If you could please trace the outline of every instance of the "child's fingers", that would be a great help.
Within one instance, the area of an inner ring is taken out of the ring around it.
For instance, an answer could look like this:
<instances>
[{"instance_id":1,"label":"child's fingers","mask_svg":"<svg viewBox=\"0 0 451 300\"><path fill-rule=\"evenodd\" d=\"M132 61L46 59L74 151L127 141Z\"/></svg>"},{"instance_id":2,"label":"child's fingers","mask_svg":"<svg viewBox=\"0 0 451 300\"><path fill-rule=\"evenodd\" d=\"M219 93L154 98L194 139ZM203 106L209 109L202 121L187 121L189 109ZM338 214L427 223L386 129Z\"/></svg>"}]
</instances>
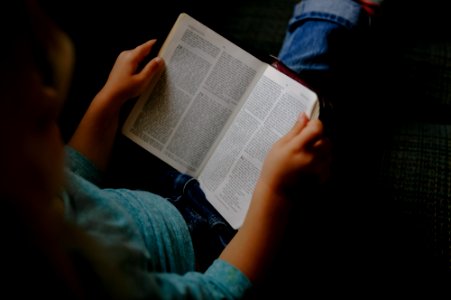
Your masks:
<instances>
[{"instance_id":1,"label":"child's fingers","mask_svg":"<svg viewBox=\"0 0 451 300\"><path fill-rule=\"evenodd\" d=\"M309 120L304 112L302 112L299 116L296 122L290 131L286 134L286 138L288 139L292 139L293 138L301 132L305 127L309 121Z\"/></svg>"},{"instance_id":2,"label":"child's fingers","mask_svg":"<svg viewBox=\"0 0 451 300\"><path fill-rule=\"evenodd\" d=\"M132 50L131 49L133 63L138 64L149 54L153 46L156 42L156 39L152 39L138 46Z\"/></svg>"},{"instance_id":3,"label":"child's fingers","mask_svg":"<svg viewBox=\"0 0 451 300\"><path fill-rule=\"evenodd\" d=\"M155 57L145 65L145 66L140 73L136 75L140 80L144 80L152 78L152 76L156 74L162 70L164 66L164 62L162 58L160 57Z\"/></svg>"},{"instance_id":4,"label":"child's fingers","mask_svg":"<svg viewBox=\"0 0 451 300\"><path fill-rule=\"evenodd\" d=\"M317 150L322 152L331 153L332 145L329 139L322 137L322 138L316 141L313 145L313 149Z\"/></svg>"},{"instance_id":5,"label":"child's fingers","mask_svg":"<svg viewBox=\"0 0 451 300\"><path fill-rule=\"evenodd\" d=\"M312 120L307 123L293 139L293 143L294 143L300 147L310 147L314 145L319 139L323 137L323 125L321 121L319 120Z\"/></svg>"}]
</instances>

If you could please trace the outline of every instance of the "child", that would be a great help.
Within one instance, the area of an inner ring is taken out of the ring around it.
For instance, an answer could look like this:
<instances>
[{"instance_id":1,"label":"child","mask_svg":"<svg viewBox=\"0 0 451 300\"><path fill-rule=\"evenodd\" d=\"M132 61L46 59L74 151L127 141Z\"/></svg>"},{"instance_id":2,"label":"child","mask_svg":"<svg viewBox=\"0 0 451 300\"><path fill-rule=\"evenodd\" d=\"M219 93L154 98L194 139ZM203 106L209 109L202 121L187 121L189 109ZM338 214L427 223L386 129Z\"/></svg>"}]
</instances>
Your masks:
<instances>
[{"instance_id":1,"label":"child","mask_svg":"<svg viewBox=\"0 0 451 300\"><path fill-rule=\"evenodd\" d=\"M3 177L1 181L1 198L3 205L2 231L4 238L3 257L7 258L3 269L8 278L5 290L20 297L25 295L76 298L241 298L247 293L253 284L261 280L276 253L292 211L294 202L293 195L303 188L301 178L309 177L320 182L326 180L329 168L329 142L324 138L321 120L309 120L302 114L288 134L275 143L268 155L253 195L249 211L244 224L219 256L205 272L196 272L193 246L187 226L182 216L167 200L149 192L120 189L101 189L95 184L99 171L106 167L117 127L120 108L127 100L140 95L152 79L156 80L165 63L157 56L137 72L138 66L149 53L154 44L153 40L120 54L104 87L95 97L66 149L69 158L64 169L64 149L57 126L57 117L67 91L73 59L73 52L70 41L52 22L34 1L19 0L6 4L7 10L14 17L6 24L2 24L2 38L6 42L2 49L1 89L3 93L1 103L0 134L2 141L0 156Z\"/></svg>"}]
</instances>

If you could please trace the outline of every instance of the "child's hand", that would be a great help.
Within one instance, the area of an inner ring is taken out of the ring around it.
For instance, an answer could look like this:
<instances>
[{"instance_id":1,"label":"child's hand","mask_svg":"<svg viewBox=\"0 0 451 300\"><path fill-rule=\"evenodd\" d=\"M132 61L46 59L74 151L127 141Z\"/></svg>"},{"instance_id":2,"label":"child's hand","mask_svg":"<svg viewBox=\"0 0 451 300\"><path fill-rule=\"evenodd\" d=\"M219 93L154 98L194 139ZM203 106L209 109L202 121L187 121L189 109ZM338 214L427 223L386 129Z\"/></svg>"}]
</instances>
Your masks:
<instances>
[{"instance_id":1,"label":"child's hand","mask_svg":"<svg viewBox=\"0 0 451 300\"><path fill-rule=\"evenodd\" d=\"M330 149L330 143L323 135L323 127L321 121L317 120L309 121L304 112L289 133L288 133L273 145L265 161L259 181L259 185L265 186L271 192L284 197L302 186L303 180L308 178L322 182L328 178L330 172L329 167L331 162Z\"/></svg>"},{"instance_id":2,"label":"child's hand","mask_svg":"<svg viewBox=\"0 0 451 300\"><path fill-rule=\"evenodd\" d=\"M157 79L163 69L164 65L163 60L157 57L148 62L141 70L138 70L140 64L150 52L156 40L151 40L131 50L123 51L118 57L111 71L108 79L105 85L99 93L94 98L74 134L69 142L69 145L84 155L95 165L102 170L106 168L109 158L116 133L119 123L119 114L123 103L132 98L139 96L148 87L152 80Z\"/></svg>"},{"instance_id":3,"label":"child's hand","mask_svg":"<svg viewBox=\"0 0 451 300\"><path fill-rule=\"evenodd\" d=\"M121 105L126 101L130 99L138 96L143 93L146 88L154 78L160 74L164 66L163 60L159 57L155 57L150 61L138 72L138 68L140 64L150 52L156 40L151 40L131 50L127 50L120 53L109 75L109 77L105 85L100 92L104 95L103 99L109 99Z\"/></svg>"},{"instance_id":4,"label":"child's hand","mask_svg":"<svg viewBox=\"0 0 451 300\"><path fill-rule=\"evenodd\" d=\"M273 145L267 156L248 211L245 221L238 232L221 254L221 258L238 268L252 281L258 281L268 271L267 267L276 254L289 222L289 216L299 216L295 214L290 214L292 205L292 195L298 191L302 192L311 183L311 179L318 180L325 180L329 173L330 155L330 145L323 135L322 121L316 120L309 121L303 113L297 122L289 132Z\"/></svg>"}]
</instances>

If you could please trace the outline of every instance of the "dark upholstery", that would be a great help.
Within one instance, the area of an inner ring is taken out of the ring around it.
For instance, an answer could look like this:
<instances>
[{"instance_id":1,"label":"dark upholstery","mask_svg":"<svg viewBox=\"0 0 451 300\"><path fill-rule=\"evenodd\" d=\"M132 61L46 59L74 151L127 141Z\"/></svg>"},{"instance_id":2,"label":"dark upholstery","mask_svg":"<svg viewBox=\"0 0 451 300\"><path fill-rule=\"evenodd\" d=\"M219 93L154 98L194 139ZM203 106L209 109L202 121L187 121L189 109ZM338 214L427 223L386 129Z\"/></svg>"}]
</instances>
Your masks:
<instances>
[{"instance_id":1,"label":"dark upholstery","mask_svg":"<svg viewBox=\"0 0 451 300\"><path fill-rule=\"evenodd\" d=\"M397 3L387 3L378 24L381 55L386 55L386 67L394 67L375 75L385 77L386 87L381 87L387 97L381 100L389 116L383 120L389 123L384 143L379 152L380 165L372 170L380 175L379 182L374 183L381 188L386 210L393 209L394 226L397 226L400 251L404 257L409 257L409 264L421 266L432 272L451 272L451 266L451 35L447 30L446 16L439 5L422 4L416 1ZM230 20L229 28L225 27L237 40L245 48L261 47L263 53L277 53L292 7L297 1L263 1L246 1L235 20ZM259 29L256 35L247 29Z\"/></svg>"}]
</instances>

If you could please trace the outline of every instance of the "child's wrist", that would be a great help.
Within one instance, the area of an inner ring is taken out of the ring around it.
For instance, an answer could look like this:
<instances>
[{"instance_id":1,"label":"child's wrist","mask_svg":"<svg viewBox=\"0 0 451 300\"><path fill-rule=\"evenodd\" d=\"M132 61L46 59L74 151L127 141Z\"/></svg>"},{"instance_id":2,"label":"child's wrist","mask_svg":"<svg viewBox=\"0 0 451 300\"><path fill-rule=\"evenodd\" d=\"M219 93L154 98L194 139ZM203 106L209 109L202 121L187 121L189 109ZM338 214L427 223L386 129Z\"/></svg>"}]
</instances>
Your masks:
<instances>
[{"instance_id":1,"label":"child's wrist","mask_svg":"<svg viewBox=\"0 0 451 300\"><path fill-rule=\"evenodd\" d=\"M289 196L282 192L269 185L263 181L259 181L256 186L254 194L254 201L269 214L273 217L277 215L281 215L286 216L292 206L292 202Z\"/></svg>"},{"instance_id":2,"label":"child's wrist","mask_svg":"<svg viewBox=\"0 0 451 300\"><path fill-rule=\"evenodd\" d=\"M98 107L103 111L106 111L110 113L118 113L126 101L121 99L122 98L118 96L108 92L101 90L95 97L93 100L92 104Z\"/></svg>"}]
</instances>

